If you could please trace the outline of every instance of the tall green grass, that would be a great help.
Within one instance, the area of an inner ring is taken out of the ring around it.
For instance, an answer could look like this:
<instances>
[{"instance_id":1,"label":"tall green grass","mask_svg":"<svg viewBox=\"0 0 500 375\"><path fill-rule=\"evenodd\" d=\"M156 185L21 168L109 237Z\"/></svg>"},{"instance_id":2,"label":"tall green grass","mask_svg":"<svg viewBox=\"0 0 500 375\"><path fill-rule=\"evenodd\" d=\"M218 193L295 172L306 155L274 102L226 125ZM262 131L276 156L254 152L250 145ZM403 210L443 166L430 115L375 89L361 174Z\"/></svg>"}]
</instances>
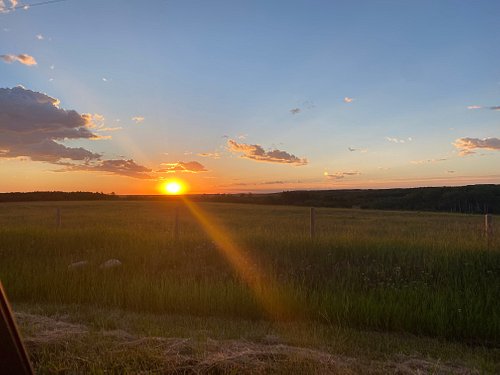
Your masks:
<instances>
[{"instance_id":1,"label":"tall green grass","mask_svg":"<svg viewBox=\"0 0 500 375\"><path fill-rule=\"evenodd\" d=\"M317 236L313 241L308 238L308 210L304 208L205 203L201 205L255 262L255 269L262 269L268 282L259 286L264 289L271 288L278 301L286 305L287 316L280 318L320 320L333 325L406 332L499 345L500 341L500 248L498 238L487 249L482 230L483 220L481 216L407 212L318 209ZM12 300L19 302L69 303L115 307L137 311L178 313L205 316L228 316L260 319L267 316L258 299L221 254L217 247L185 208L181 207L180 240L173 241L173 203L151 202L66 202L62 203L30 203L2 204L0 214L0 277ZM98 265L111 257L123 261L123 267L102 271ZM68 264L87 259L91 266L81 270L68 270ZM55 205L62 208L62 229L55 228ZM500 235L500 224L495 220L495 232Z\"/></svg>"}]
</instances>

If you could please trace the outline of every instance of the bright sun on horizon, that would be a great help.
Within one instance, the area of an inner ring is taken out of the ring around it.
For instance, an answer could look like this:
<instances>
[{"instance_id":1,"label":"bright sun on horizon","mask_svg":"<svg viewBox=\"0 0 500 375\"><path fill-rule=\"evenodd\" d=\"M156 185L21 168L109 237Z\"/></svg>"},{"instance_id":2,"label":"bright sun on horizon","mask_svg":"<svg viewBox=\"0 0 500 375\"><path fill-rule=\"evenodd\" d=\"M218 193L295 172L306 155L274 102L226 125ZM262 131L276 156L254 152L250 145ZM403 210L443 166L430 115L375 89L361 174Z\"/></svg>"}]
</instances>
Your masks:
<instances>
[{"instance_id":1,"label":"bright sun on horizon","mask_svg":"<svg viewBox=\"0 0 500 375\"><path fill-rule=\"evenodd\" d=\"M163 192L166 194L173 195L177 195L181 194L185 192L186 188L185 184L183 182L176 180L172 180L174 181L168 181L163 184Z\"/></svg>"}]
</instances>

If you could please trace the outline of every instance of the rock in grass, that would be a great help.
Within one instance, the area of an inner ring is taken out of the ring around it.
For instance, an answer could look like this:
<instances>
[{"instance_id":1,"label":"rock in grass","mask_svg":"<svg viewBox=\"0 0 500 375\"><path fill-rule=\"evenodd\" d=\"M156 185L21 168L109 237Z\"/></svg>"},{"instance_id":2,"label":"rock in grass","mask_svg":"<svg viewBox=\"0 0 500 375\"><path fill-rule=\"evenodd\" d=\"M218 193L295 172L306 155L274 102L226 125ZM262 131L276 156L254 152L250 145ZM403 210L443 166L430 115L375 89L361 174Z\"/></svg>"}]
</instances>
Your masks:
<instances>
[{"instance_id":1,"label":"rock in grass","mask_svg":"<svg viewBox=\"0 0 500 375\"><path fill-rule=\"evenodd\" d=\"M110 259L106 261L99 266L102 269L107 269L119 267L122 265L122 262L117 259Z\"/></svg>"},{"instance_id":2,"label":"rock in grass","mask_svg":"<svg viewBox=\"0 0 500 375\"><path fill-rule=\"evenodd\" d=\"M68 270L74 270L86 268L89 264L89 262L85 260L86 261L80 261L72 263L68 265Z\"/></svg>"}]
</instances>

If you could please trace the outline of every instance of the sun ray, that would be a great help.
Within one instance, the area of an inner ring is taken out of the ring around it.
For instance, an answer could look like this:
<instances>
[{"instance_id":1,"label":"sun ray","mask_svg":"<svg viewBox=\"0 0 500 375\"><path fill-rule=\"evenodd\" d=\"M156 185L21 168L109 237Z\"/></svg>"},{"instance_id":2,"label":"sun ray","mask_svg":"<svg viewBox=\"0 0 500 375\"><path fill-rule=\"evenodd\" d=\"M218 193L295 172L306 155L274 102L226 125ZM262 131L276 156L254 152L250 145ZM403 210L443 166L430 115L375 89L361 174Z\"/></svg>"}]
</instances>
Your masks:
<instances>
[{"instance_id":1,"label":"sun ray","mask_svg":"<svg viewBox=\"0 0 500 375\"><path fill-rule=\"evenodd\" d=\"M279 291L282 291L269 275L266 275L259 265L250 256L243 248L239 246L223 228L216 224L216 221L196 204L184 196L182 199L186 206L205 231L216 244L217 248L228 261L241 279L251 290L265 311L269 318L277 320L289 319L298 315L297 311L292 312L290 308L281 296L284 295Z\"/></svg>"}]
</instances>

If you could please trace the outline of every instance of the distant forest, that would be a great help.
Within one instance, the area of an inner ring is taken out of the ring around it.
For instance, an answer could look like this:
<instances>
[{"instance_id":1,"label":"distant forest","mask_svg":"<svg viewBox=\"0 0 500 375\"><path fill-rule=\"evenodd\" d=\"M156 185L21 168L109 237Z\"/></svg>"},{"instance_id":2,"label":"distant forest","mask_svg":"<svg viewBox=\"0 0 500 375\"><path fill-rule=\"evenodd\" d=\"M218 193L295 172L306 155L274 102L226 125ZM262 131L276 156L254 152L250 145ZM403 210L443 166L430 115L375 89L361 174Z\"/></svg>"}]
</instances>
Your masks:
<instances>
[{"instance_id":1,"label":"distant forest","mask_svg":"<svg viewBox=\"0 0 500 375\"><path fill-rule=\"evenodd\" d=\"M351 190L291 191L276 193L256 194L252 193L236 194L213 194L189 195L190 199L197 201L238 203L309 206L322 207L398 210L437 211L469 213L485 213L500 214L500 185L472 185L457 187L436 187L385 189ZM41 201L75 201L98 200L175 200L180 198L173 196L149 195L141 196L137 195L121 196L114 194L83 192L31 192L29 193L0 193L0 202Z\"/></svg>"}]
</instances>

